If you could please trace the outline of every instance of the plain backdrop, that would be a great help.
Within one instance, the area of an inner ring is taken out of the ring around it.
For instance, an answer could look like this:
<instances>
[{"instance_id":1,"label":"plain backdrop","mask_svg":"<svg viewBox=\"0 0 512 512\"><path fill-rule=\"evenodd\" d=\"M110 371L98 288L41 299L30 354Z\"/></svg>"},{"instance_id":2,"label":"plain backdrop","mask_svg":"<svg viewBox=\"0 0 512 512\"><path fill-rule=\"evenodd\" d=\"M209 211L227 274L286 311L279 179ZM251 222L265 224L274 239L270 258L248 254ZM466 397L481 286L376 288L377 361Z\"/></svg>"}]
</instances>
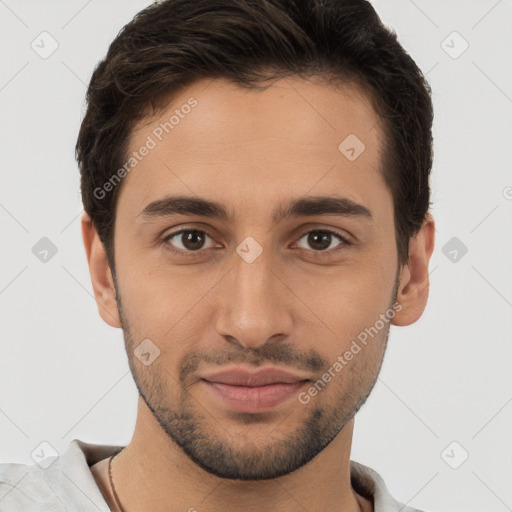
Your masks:
<instances>
[{"instance_id":1,"label":"plain backdrop","mask_svg":"<svg viewBox=\"0 0 512 512\"><path fill-rule=\"evenodd\" d=\"M434 216L437 222L436 247L430 266L431 289L429 303L420 321L409 327L393 327L383 368L373 393L356 418L352 458L379 471L393 495L402 502L430 511L512 511L512 236L512 3L508 0L374 0L375 8L427 76L433 90L435 159L431 184ZM83 111L86 86L93 70L122 26L149 1L55 0L51 1L1 0L0 5L0 174L0 223L2 246L0 261L0 461L33 464L31 453L44 440L61 453L72 439L105 444L128 444L135 422L137 393L128 366L121 332L104 324L97 313L81 238L79 219L82 209L74 147ZM45 263L32 250L46 236L58 251ZM46 59L34 47L44 36L46 52L59 45Z\"/></svg>"}]
</instances>

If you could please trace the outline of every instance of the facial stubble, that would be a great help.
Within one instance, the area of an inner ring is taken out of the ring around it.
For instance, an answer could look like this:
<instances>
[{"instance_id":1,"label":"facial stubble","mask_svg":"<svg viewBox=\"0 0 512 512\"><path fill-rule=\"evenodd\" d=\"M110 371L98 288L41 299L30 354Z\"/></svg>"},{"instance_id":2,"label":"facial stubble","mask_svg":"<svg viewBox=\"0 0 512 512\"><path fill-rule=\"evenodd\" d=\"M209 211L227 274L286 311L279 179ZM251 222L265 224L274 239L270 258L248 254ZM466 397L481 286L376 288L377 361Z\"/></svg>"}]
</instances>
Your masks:
<instances>
[{"instance_id":1,"label":"facial stubble","mask_svg":"<svg viewBox=\"0 0 512 512\"><path fill-rule=\"evenodd\" d=\"M331 401L335 406L315 396L306 407L298 401L289 407L303 408L305 416L299 425L290 430L286 428L286 422L291 413L280 420L275 429L277 439L263 445L257 445L247 436L235 436L230 433L230 426L222 416L214 417L191 392L186 383L186 376L192 374L201 361L221 366L225 363L237 362L257 366L270 362L282 366L298 367L324 371L330 366L326 360L314 350L300 355L290 345L265 344L255 349L244 348L240 345L226 347L229 351L213 354L207 351L188 354L183 358L179 375L173 376L157 359L149 366L143 365L134 355L136 342L131 323L123 309L118 285L114 275L117 304L122 325L129 364L138 392L171 442L179 446L189 458L206 471L220 478L247 480L258 480L271 479L293 472L306 464L328 446L365 403L375 384L382 364L388 341L390 324L383 329L381 340L373 340L372 343L380 343L380 351L371 363L357 355L359 365L352 361L343 371L351 385L344 389L338 386L338 398ZM235 421L238 429L242 425L265 424L274 417L267 413L232 413L230 421ZM397 271L390 309L396 300L399 280ZM180 390L180 397L171 397L169 385ZM322 390L324 394L330 391Z\"/></svg>"}]
</instances>

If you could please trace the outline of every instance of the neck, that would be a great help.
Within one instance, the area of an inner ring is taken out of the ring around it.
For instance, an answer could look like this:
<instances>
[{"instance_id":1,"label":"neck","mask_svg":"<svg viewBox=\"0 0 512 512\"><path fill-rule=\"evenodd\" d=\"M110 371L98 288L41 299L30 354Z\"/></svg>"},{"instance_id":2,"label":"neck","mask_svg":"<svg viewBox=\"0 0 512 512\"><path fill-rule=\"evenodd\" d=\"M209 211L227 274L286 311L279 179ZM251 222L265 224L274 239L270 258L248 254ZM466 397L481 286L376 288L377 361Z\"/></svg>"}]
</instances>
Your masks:
<instances>
[{"instance_id":1,"label":"neck","mask_svg":"<svg viewBox=\"0 0 512 512\"><path fill-rule=\"evenodd\" d=\"M349 421L331 443L311 461L294 472L273 479L253 481L234 480L216 477L196 464L167 436L140 397L136 427L131 442L115 459L113 474L115 486L122 506L125 512L139 511L170 512L196 511L223 512L227 509L243 509L247 512L258 512L262 510L271 510L275 512L294 512L299 509L315 512L358 512L371 509L368 501L359 497L351 486L350 477L350 452L354 420Z\"/></svg>"}]
</instances>

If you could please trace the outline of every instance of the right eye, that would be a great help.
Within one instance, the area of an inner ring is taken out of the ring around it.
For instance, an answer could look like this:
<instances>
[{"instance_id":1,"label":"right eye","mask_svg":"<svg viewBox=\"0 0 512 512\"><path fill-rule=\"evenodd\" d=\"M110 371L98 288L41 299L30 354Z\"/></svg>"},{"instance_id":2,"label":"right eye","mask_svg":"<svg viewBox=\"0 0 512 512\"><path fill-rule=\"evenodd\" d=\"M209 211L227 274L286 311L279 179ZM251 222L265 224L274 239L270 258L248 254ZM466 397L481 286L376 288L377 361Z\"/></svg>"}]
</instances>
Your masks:
<instances>
[{"instance_id":1,"label":"right eye","mask_svg":"<svg viewBox=\"0 0 512 512\"><path fill-rule=\"evenodd\" d=\"M203 249L204 242L207 237L213 239L209 234L202 230L194 229L182 229L168 235L163 240L167 249L176 254L186 256L191 256ZM176 243L181 243L182 248L174 248ZM176 237L176 242L170 242Z\"/></svg>"}]
</instances>

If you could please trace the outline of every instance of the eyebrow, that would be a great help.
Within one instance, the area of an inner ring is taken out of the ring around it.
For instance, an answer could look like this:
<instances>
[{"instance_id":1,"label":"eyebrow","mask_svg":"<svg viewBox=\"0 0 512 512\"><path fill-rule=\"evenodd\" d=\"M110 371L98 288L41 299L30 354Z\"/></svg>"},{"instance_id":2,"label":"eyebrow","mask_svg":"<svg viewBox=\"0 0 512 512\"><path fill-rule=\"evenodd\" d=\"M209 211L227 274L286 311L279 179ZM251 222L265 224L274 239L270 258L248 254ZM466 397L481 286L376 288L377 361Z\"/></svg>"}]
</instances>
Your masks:
<instances>
[{"instance_id":1,"label":"eyebrow","mask_svg":"<svg viewBox=\"0 0 512 512\"><path fill-rule=\"evenodd\" d=\"M291 217L326 215L333 215L345 217L358 217L372 219L372 213L368 208L347 198L328 196L309 196L290 201L285 207L279 207L272 217L274 222ZM222 203L197 197L187 196L167 196L149 203L137 216L148 220L153 218L174 216L178 214L187 215L193 215L219 219L225 221L231 221L232 217Z\"/></svg>"}]
</instances>

